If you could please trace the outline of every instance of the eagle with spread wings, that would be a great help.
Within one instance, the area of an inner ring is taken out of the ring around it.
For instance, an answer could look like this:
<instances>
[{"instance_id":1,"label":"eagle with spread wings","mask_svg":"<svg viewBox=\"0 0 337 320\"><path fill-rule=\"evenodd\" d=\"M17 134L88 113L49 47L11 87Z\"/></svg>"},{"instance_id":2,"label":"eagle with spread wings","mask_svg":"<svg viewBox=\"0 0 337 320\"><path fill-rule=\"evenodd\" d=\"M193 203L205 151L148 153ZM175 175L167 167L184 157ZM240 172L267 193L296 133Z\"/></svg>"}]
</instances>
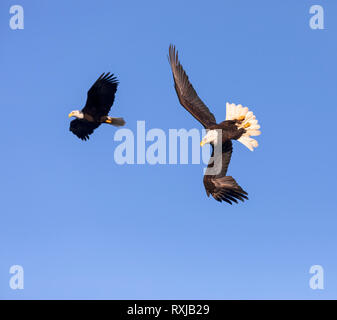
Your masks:
<instances>
[{"instance_id":1,"label":"eagle with spread wings","mask_svg":"<svg viewBox=\"0 0 337 320\"><path fill-rule=\"evenodd\" d=\"M207 196L212 195L214 199L220 202L224 201L230 204L248 199L247 194L238 184L232 176L226 176L233 149L232 140L237 140L243 144L252 151L258 146L257 141L250 136L256 136L260 134L260 126L254 114L245 106L226 103L226 120L218 123L209 109L199 97L191 84L187 75L179 61L178 57L178 53L173 45L169 46L169 62L173 73L174 85L180 104L197 120L203 125L207 132L200 144L202 146L207 143L210 143L212 147L212 153L203 181Z\"/></svg>"},{"instance_id":2,"label":"eagle with spread wings","mask_svg":"<svg viewBox=\"0 0 337 320\"><path fill-rule=\"evenodd\" d=\"M77 118L71 121L69 130L79 138L82 140L88 140L90 135L103 123L109 124L117 127L125 125L125 122L123 118L115 118L108 116L112 105L113 105L118 84L117 78L108 72L107 74L103 73L95 82L89 90L87 94L87 100L85 106L81 111L75 110L69 113L69 118L73 117Z\"/></svg>"}]
</instances>

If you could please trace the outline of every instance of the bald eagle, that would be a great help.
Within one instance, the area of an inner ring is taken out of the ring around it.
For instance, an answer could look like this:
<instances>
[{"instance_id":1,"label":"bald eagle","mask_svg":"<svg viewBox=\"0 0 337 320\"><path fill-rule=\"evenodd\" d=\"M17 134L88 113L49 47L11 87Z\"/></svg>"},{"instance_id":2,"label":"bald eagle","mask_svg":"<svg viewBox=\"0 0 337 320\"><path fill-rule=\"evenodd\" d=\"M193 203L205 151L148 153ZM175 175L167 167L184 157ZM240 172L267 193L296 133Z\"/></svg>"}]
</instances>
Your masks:
<instances>
[{"instance_id":1,"label":"bald eagle","mask_svg":"<svg viewBox=\"0 0 337 320\"><path fill-rule=\"evenodd\" d=\"M241 105L230 104L226 103L226 120L217 124L215 117L199 97L190 82L188 77L179 61L175 46L170 45L169 50L169 61L172 70L175 88L180 104L197 120L203 125L207 132L200 144L202 146L207 143L210 143L212 147L212 153L203 181L207 196L212 195L214 199L220 202L224 201L230 204L233 202L238 203L238 200L244 201L247 197L248 193L239 186L233 177L226 175L232 152L232 140L237 140L242 143L252 151L259 144L250 136L256 136L260 134L258 122L253 113ZM216 168L217 164L219 170L214 174L211 169ZM215 153L215 149L221 151Z\"/></svg>"},{"instance_id":2,"label":"bald eagle","mask_svg":"<svg viewBox=\"0 0 337 320\"><path fill-rule=\"evenodd\" d=\"M71 121L69 130L79 138L86 141L96 128L98 128L103 123L105 123L116 126L122 126L126 124L123 118L115 118L108 116L108 114L114 102L115 94L117 90L118 82L116 77L108 72L107 74L103 73L96 81L89 90L87 94L87 100L85 106L81 111L75 110L69 113L69 117L75 117L77 118Z\"/></svg>"}]
</instances>

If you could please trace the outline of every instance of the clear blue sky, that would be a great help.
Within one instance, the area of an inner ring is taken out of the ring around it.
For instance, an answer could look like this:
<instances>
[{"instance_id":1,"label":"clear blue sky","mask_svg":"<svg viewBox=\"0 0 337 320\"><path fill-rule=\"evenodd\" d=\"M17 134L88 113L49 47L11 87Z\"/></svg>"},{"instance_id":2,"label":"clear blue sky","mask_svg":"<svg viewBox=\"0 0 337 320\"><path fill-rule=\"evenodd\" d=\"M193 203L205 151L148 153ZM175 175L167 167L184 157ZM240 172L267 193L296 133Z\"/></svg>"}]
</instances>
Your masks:
<instances>
[{"instance_id":1,"label":"clear blue sky","mask_svg":"<svg viewBox=\"0 0 337 320\"><path fill-rule=\"evenodd\" d=\"M337 61L337 3L333 1L237 1L56 1L19 0L0 2L1 135L0 170L1 174L0 255L0 297L8 299L221 299L297 298L306 299L337 298L337 195L336 191ZM84 106L87 90L100 73L112 70L121 81L111 115L124 116L128 128L135 130L137 120L146 120L147 129L202 128L179 104L173 86L167 55L169 43L175 43L180 52L180 59L198 93L219 120L225 119L225 101L244 104L252 108L262 125L262 135L258 138L260 145L253 153L236 142L229 172L249 193L250 201L232 206L221 204L206 196L202 181L203 165L116 165L113 154L117 144L113 139L116 128L105 126L96 131L89 142L83 143L69 132L68 112ZM23 5L26 29L13 31L9 27L9 7L15 4ZM325 11L325 30L312 30L309 26L309 7L320 3ZM320 264L325 270L325 290L315 291L309 288L310 266ZM24 290L12 290L9 286L9 267L16 264L24 266Z\"/></svg>"}]
</instances>

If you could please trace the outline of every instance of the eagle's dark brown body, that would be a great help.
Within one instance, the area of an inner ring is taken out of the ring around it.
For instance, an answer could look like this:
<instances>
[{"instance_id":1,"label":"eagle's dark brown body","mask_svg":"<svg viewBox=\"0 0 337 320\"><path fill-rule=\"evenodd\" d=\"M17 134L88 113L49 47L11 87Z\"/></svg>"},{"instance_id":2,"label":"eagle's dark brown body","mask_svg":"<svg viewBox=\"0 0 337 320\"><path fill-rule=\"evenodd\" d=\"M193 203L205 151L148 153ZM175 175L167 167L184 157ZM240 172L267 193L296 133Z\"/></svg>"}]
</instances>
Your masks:
<instances>
[{"instance_id":1,"label":"eagle's dark brown body","mask_svg":"<svg viewBox=\"0 0 337 320\"><path fill-rule=\"evenodd\" d=\"M228 140L236 140L240 138L245 131L245 129L240 127L240 130L236 124L238 122L235 120L226 120L218 124L214 125L213 125L205 129L214 130L220 129L222 134L222 141L223 143L227 141Z\"/></svg>"}]
</instances>

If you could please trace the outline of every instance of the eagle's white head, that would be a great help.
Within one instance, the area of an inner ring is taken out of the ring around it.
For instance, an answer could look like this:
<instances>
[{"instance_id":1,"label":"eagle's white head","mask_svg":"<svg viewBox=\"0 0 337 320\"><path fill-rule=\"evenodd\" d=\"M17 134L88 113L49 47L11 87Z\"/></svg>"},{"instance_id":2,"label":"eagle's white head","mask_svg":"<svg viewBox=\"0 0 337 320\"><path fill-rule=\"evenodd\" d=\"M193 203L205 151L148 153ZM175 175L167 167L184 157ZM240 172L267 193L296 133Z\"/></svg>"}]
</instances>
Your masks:
<instances>
[{"instance_id":1,"label":"eagle's white head","mask_svg":"<svg viewBox=\"0 0 337 320\"><path fill-rule=\"evenodd\" d=\"M205 136L202 140L200 144L200 146L204 146L207 143L213 143L215 145L219 142L217 141L221 141L221 139L219 139L220 130L209 130Z\"/></svg>"},{"instance_id":2,"label":"eagle's white head","mask_svg":"<svg viewBox=\"0 0 337 320\"><path fill-rule=\"evenodd\" d=\"M70 112L68 116L69 118L71 117L75 117L79 119L83 119L84 118L84 114L80 111L79 110L75 110L71 112Z\"/></svg>"}]
</instances>

